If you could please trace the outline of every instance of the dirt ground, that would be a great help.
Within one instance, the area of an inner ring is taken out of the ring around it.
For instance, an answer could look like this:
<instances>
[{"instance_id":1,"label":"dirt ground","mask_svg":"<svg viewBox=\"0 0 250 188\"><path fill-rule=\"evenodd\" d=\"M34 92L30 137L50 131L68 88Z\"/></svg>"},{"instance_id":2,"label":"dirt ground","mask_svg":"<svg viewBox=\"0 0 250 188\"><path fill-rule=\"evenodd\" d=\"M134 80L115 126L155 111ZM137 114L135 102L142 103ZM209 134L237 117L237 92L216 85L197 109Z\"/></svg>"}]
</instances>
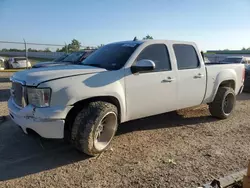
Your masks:
<instances>
[{"instance_id":1,"label":"dirt ground","mask_svg":"<svg viewBox=\"0 0 250 188\"><path fill-rule=\"evenodd\" d=\"M183 110L176 113L169 113L130 122L120 125L118 132L112 143L112 148L97 158L91 158L74 150L71 146L65 144L59 140L48 140L42 139L36 136L26 135L12 121L8 119L0 125L0 187L80 187L167 187L171 188L178 187L183 187L188 188L195 187L219 177L228 175L232 173L246 168L250 154L250 94L244 93L238 97L236 109L232 117L226 120L218 120L211 117L206 106L202 106L190 109ZM7 100L9 96L8 90L10 86L7 75L0 74L0 115L8 115L7 106Z\"/></svg>"}]
</instances>

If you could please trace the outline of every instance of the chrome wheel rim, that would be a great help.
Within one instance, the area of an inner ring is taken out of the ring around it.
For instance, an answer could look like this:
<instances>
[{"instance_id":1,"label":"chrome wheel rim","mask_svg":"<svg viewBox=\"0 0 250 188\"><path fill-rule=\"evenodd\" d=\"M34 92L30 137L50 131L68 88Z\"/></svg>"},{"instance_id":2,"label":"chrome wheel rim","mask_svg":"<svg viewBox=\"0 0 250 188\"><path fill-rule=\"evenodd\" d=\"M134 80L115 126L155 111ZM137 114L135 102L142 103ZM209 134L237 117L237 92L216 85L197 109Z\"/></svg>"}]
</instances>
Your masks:
<instances>
[{"instance_id":1,"label":"chrome wheel rim","mask_svg":"<svg viewBox=\"0 0 250 188\"><path fill-rule=\"evenodd\" d=\"M100 151L104 149L108 146L114 135L117 127L117 115L113 112L109 112L103 117L97 127L96 127L94 139L94 145L96 149Z\"/></svg>"}]
</instances>

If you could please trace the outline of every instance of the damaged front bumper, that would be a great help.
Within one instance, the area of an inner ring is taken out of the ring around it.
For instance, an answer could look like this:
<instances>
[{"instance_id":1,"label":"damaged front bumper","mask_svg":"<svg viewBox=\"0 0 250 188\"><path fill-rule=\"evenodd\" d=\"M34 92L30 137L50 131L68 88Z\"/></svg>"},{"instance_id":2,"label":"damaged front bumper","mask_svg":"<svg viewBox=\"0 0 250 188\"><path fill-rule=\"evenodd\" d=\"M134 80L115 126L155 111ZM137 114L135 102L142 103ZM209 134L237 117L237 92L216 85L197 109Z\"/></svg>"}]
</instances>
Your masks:
<instances>
[{"instance_id":1,"label":"damaged front bumper","mask_svg":"<svg viewBox=\"0 0 250 188\"><path fill-rule=\"evenodd\" d=\"M20 126L25 133L27 133L27 129L31 129L37 133L42 137L47 138L60 139L64 137L64 125L66 116L72 107L71 106L63 107L55 107L37 108L31 105L27 105L27 106L23 108L18 108L20 107L16 106L12 98L10 98L8 102L8 107L10 116L13 121Z\"/></svg>"}]
</instances>

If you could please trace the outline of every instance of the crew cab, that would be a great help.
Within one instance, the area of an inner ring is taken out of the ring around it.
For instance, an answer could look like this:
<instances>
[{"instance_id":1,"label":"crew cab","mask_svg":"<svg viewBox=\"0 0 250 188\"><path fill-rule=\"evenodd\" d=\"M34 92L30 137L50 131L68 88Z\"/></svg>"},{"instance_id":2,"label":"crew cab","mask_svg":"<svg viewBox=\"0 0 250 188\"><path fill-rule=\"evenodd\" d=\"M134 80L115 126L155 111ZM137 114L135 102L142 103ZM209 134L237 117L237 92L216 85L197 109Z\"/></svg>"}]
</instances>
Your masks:
<instances>
[{"instance_id":1,"label":"crew cab","mask_svg":"<svg viewBox=\"0 0 250 188\"><path fill-rule=\"evenodd\" d=\"M11 78L12 83L11 94L8 104L10 116L26 133L31 129L43 137L56 139L67 138L80 151L92 156L100 154L109 146L119 124L125 122L136 119L203 104L208 104L212 116L222 119L228 118L232 113L236 103L235 95L242 93L244 78L244 64L210 64L205 66L203 59L195 43L191 42L164 40L147 40L143 41L127 41L108 44L97 50L78 65L59 66L27 70L15 73Z\"/></svg>"}]
</instances>

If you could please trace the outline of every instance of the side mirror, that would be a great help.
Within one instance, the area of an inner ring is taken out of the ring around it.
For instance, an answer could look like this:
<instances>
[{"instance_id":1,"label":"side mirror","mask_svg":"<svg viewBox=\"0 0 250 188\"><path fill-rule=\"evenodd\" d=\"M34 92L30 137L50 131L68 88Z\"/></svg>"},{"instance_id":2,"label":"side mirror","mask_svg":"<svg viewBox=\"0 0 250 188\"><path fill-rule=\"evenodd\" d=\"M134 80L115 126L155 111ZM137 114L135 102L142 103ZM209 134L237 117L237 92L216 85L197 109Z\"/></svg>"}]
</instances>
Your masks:
<instances>
[{"instance_id":1,"label":"side mirror","mask_svg":"<svg viewBox=\"0 0 250 188\"><path fill-rule=\"evenodd\" d=\"M151 71L155 69L155 63L151 60L145 59L141 59L143 60L137 61L135 65L131 67L131 71L132 73L143 72Z\"/></svg>"}]
</instances>

